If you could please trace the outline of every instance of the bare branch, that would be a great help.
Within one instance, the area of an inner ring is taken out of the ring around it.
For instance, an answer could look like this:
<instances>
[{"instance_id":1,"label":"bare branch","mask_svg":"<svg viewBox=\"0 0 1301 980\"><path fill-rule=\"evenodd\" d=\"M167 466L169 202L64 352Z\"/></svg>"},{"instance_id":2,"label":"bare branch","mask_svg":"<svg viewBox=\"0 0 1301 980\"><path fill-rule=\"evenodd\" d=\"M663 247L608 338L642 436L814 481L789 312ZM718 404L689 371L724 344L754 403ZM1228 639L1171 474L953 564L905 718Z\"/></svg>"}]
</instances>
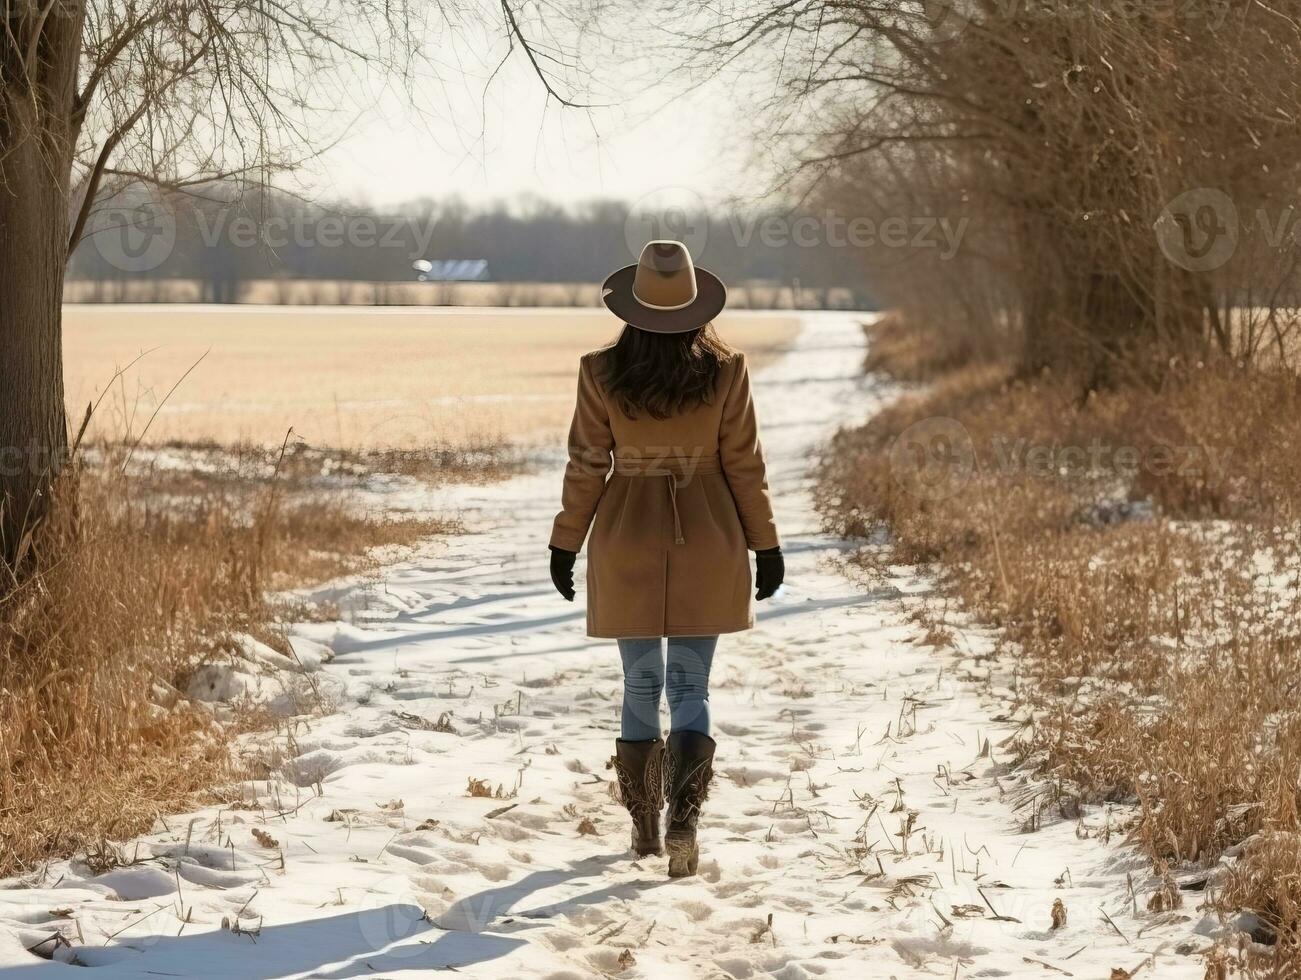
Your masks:
<instances>
[{"instance_id":1,"label":"bare branch","mask_svg":"<svg viewBox=\"0 0 1301 980\"><path fill-rule=\"evenodd\" d=\"M29 66L37 64L39 47L46 22L53 8L58 0L46 0L44 7L39 11L35 22L31 30L26 54L24 60L25 65Z\"/></svg>"},{"instance_id":2,"label":"bare branch","mask_svg":"<svg viewBox=\"0 0 1301 980\"><path fill-rule=\"evenodd\" d=\"M524 35L508 0L500 0L510 33L518 41L525 53L536 75L543 85L547 93L564 107L575 108L596 108L603 107L593 104L580 103L572 101L555 90L548 75L540 65L533 46Z\"/></svg>"}]
</instances>

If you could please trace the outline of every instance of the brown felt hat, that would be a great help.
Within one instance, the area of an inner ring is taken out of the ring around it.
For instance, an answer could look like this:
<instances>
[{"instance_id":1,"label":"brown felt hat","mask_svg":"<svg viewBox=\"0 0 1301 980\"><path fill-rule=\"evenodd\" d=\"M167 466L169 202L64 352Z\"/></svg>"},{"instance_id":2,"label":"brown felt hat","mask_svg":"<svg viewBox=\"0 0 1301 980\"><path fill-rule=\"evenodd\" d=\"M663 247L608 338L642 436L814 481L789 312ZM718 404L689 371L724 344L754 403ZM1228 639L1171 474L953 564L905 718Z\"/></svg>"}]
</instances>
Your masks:
<instances>
[{"instance_id":1,"label":"brown felt hat","mask_svg":"<svg viewBox=\"0 0 1301 980\"><path fill-rule=\"evenodd\" d=\"M642 330L660 333L680 333L704 327L721 312L726 302L726 287L714 274L694 266L686 245L677 241L660 240L647 243L637 264L621 268L607 278L602 287L602 298L607 308L627 323Z\"/></svg>"}]
</instances>

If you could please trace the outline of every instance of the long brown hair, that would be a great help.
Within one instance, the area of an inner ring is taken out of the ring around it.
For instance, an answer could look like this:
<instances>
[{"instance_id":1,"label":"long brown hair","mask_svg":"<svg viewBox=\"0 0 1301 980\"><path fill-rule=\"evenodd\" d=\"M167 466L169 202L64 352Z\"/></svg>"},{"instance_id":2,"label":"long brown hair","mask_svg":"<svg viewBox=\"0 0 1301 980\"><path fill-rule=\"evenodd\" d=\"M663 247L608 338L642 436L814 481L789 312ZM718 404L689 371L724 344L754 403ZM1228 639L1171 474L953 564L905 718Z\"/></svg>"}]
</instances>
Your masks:
<instances>
[{"instance_id":1,"label":"long brown hair","mask_svg":"<svg viewBox=\"0 0 1301 980\"><path fill-rule=\"evenodd\" d=\"M667 419L711 400L720 368L734 356L734 351L719 338L710 323L701 328L676 334L653 333L626 324L617 340L602 351L598 363L603 387L629 418L635 418L643 411L656 419Z\"/></svg>"}]
</instances>

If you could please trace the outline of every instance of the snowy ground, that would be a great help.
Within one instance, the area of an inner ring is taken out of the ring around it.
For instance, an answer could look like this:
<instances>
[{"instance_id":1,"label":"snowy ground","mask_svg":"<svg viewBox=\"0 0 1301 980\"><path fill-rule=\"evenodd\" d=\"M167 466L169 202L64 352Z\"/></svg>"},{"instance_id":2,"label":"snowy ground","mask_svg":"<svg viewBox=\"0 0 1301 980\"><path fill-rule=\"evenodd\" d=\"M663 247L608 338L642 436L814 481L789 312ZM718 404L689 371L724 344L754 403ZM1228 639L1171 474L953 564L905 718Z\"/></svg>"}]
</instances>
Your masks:
<instances>
[{"instance_id":1,"label":"snowy ground","mask_svg":"<svg viewBox=\"0 0 1301 980\"><path fill-rule=\"evenodd\" d=\"M392 568L381 585L333 589L347 623L303 625L296 640L307 661L332 656L313 676L338 710L259 741L284 759L280 777L256 783L248 804L173 818L126 849L134 864L95 877L78 861L52 866L43 878L0 888L0 979L73 973L72 960L103 976L328 977L423 975L448 968L477 977L1046 977L1108 977L1114 967L1162 978L1202 977L1201 960L1177 951L1208 946L1195 892L1180 911L1160 916L1145 910L1154 880L1120 843L1116 815L1091 810L1081 821L1046 815L1044 829L1028 834L1014 802L1029 790L998 745L1015 730L952 656L921 644L908 610L926 598L928 583L902 574L888 588L864 593L834 568L843 543L822 535L809 501L809 457L839 427L870 415L882 397L861 375L863 334L852 316L812 315L790 354L755 379L788 563L788 587L761 610L758 629L721 640L712 701L718 741L717 778L703 818L701 875L669 882L664 858L630 859L625 814L611 799L608 759L617 729L620 674L613 644L584 637L582 606L563 603L548 584L546 541L559 493L559 468L488 487L450 488L441 503L462 507L475 532L434 544L424 556ZM972 629L958 640L967 655L989 649L989 638ZM68 938L51 963L25 951L53 949L56 930ZM1050 929L1056 899L1066 907L1066 925Z\"/></svg>"}]
</instances>

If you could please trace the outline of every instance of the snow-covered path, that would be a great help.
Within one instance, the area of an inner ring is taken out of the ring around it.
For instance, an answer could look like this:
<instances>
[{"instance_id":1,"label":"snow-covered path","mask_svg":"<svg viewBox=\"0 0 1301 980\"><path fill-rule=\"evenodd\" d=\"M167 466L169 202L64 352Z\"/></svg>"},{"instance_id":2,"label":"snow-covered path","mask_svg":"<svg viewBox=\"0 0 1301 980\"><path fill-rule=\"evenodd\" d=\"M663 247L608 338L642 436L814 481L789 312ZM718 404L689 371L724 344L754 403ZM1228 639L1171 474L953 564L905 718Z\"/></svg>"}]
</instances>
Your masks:
<instances>
[{"instance_id":1,"label":"snow-covered path","mask_svg":"<svg viewBox=\"0 0 1301 980\"><path fill-rule=\"evenodd\" d=\"M959 661L922 644L908 613L928 583L902 575L887 589L865 593L834 568L843 544L822 534L809 497L810 456L839 427L870 415L880 396L861 375L863 336L855 316L812 314L790 353L755 377L788 567L788 587L761 610L758 629L721 640L712 697L718 742L717 779L703 815L701 875L670 882L663 857L633 861L627 853L627 818L609 794L621 675L612 642L585 638L581 604L566 605L549 586L545 545L559 493L559 468L492 486L446 490L474 528L389 571L383 584L339 594L347 623L304 625L297 632L305 654L324 646L335 657L318 676L338 694L338 712L265 739L267 754L282 757L284 778L259 782L257 802L175 818L127 851L148 860L95 877L77 862L56 865L43 883L0 891L0 980L72 971L24 952L59 928L73 939L55 958L97 968L94 976L327 977L426 975L445 968L476 977L849 977L1106 976L1117 966L1166 978L1202 976L1201 963L1175 952L1199 915L1190 909L1157 917L1146 911L1148 871L1118 846L1096 840L1110 816L1096 812L1077 822L1045 813L1045 830L1023 833L1027 812L1011 808L1020 784L998 744L1015 730L991 719L1000 707L960 674ZM990 641L973 629L959 646L978 655ZM1053 900L1061 899L1069 921L1050 930Z\"/></svg>"}]
</instances>

